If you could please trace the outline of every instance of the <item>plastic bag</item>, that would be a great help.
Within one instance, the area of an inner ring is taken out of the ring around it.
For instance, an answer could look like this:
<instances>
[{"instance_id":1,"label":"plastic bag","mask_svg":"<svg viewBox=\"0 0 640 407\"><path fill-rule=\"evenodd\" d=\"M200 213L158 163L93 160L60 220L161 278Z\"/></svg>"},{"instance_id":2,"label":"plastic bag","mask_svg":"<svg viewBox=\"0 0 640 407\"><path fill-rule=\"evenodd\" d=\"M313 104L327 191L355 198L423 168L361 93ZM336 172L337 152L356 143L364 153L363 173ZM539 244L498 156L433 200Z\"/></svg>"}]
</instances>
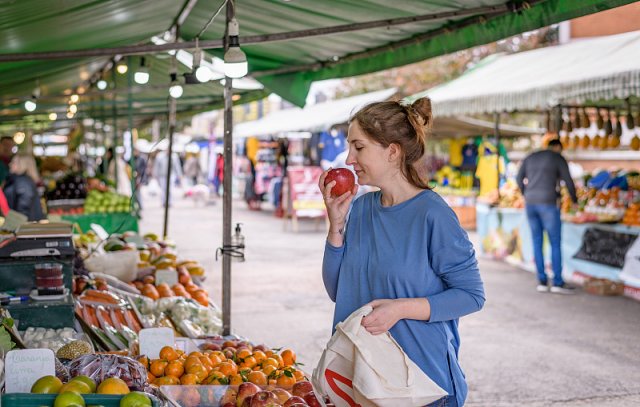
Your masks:
<instances>
[{"instance_id":1,"label":"plastic bag","mask_svg":"<svg viewBox=\"0 0 640 407\"><path fill-rule=\"evenodd\" d=\"M71 377L75 377L79 375L85 375L91 378L98 383L109 377L117 377L125 381L131 390L144 391L148 386L146 369L141 363L131 358L119 355L103 354L90 354L76 358L70 363L68 367Z\"/></svg>"},{"instance_id":2,"label":"plastic bag","mask_svg":"<svg viewBox=\"0 0 640 407\"><path fill-rule=\"evenodd\" d=\"M120 251L101 253L95 252L88 257L85 261L85 265L88 270L93 273L101 273L113 276L125 282L130 282L135 280L137 276L137 263L139 259L138 252L133 250L124 250Z\"/></svg>"}]
</instances>

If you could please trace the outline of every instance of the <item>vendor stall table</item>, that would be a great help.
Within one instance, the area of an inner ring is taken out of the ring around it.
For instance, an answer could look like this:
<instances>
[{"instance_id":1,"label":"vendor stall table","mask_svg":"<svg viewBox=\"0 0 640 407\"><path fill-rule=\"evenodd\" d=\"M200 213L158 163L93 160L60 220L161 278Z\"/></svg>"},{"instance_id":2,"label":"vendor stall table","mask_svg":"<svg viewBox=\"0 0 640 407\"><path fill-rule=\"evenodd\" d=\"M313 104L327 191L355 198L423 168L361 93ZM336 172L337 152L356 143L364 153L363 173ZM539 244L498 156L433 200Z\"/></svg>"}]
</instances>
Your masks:
<instances>
[{"instance_id":1,"label":"vendor stall table","mask_svg":"<svg viewBox=\"0 0 640 407\"><path fill-rule=\"evenodd\" d=\"M583 282L590 278L603 278L614 281L622 280L625 284L625 294L640 300L640 287L635 280L631 280L621 275L625 252L630 248L629 242L633 242L640 234L640 228L617 224L586 223L578 224L563 222L562 229L562 251L564 276L578 282ZM523 209L493 207L478 202L477 209L477 230L480 241L479 253L494 259L502 260L531 272L535 272L530 229ZM604 245L609 244L611 248L599 247L599 252L609 254L604 258L598 259L598 254L593 254L591 259L578 258L585 256L578 255L585 241L587 233L599 233L607 236ZM545 237L544 252L548 268L550 268L550 247Z\"/></svg>"}]
</instances>

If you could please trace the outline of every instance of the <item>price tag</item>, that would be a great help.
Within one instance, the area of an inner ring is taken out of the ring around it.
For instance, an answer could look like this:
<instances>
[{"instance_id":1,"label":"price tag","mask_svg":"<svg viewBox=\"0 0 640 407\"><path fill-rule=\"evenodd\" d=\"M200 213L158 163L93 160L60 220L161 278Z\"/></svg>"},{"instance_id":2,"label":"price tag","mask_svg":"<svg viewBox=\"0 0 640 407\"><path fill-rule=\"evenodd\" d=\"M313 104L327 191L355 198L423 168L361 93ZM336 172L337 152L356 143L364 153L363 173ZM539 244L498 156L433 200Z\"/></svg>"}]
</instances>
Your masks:
<instances>
[{"instance_id":1,"label":"price tag","mask_svg":"<svg viewBox=\"0 0 640 407\"><path fill-rule=\"evenodd\" d=\"M143 329L139 332L140 354L148 356L151 359L155 359L159 358L159 351L165 346L175 346L174 332L171 328L164 327L160 328L147 328Z\"/></svg>"},{"instance_id":2,"label":"price tag","mask_svg":"<svg viewBox=\"0 0 640 407\"><path fill-rule=\"evenodd\" d=\"M187 354L192 353L190 352L198 351L198 349L195 343L189 338L180 337L175 339L175 342L176 348L181 350Z\"/></svg>"},{"instance_id":3,"label":"price tag","mask_svg":"<svg viewBox=\"0 0 640 407\"><path fill-rule=\"evenodd\" d=\"M179 280L177 271L170 269L162 269L160 270L156 270L155 275L155 282L156 286L165 283L172 287L177 284Z\"/></svg>"},{"instance_id":4,"label":"price tag","mask_svg":"<svg viewBox=\"0 0 640 407\"><path fill-rule=\"evenodd\" d=\"M6 393L29 393L34 383L40 378L47 375L55 375L55 357L53 351L49 349L28 349L24 350L12 350L7 353L5 363L5 388Z\"/></svg>"}]
</instances>

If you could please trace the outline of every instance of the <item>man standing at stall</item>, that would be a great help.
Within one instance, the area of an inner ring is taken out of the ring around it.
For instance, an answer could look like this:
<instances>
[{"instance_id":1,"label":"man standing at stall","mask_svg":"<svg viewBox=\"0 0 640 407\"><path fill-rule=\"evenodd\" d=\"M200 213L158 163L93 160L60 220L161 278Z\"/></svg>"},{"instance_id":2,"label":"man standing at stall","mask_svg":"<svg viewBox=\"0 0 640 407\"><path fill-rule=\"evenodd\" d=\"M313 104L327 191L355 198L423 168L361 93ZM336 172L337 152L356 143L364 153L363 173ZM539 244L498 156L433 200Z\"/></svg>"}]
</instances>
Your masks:
<instances>
[{"instance_id":1,"label":"man standing at stall","mask_svg":"<svg viewBox=\"0 0 640 407\"><path fill-rule=\"evenodd\" d=\"M562 154L562 144L557 138L549 141L547 149L535 152L526 157L522 163L517 176L517 183L524 196L526 204L526 212L532 235L533 249L539 284L536 289L540 292L549 292L563 294L573 294L573 288L565 283L562 276L561 233L561 223L560 210L558 204L560 196L559 187L559 181L563 181L567 188L574 204L577 203L576 189L570 174L568 165ZM553 273L553 285L549 288L543 253L543 231L547 232L551 247L551 258Z\"/></svg>"}]
</instances>

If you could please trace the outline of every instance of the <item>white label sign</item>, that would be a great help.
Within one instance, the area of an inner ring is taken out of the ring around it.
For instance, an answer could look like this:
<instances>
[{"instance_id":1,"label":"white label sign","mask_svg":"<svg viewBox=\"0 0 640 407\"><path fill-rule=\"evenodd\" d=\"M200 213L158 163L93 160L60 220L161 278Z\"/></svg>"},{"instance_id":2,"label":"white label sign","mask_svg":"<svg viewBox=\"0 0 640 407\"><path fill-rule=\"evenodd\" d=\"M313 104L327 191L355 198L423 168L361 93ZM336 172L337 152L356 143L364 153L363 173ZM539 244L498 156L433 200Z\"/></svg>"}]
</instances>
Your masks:
<instances>
[{"instance_id":1,"label":"white label sign","mask_svg":"<svg viewBox=\"0 0 640 407\"><path fill-rule=\"evenodd\" d=\"M160 328L147 328L143 329L139 332L140 354L148 356L151 359L155 359L159 358L159 351L165 346L175 346L174 332L171 328L164 327Z\"/></svg>"},{"instance_id":2,"label":"white label sign","mask_svg":"<svg viewBox=\"0 0 640 407\"><path fill-rule=\"evenodd\" d=\"M189 338L181 337L177 337L179 338L175 338L175 343L176 349L179 349L188 354L192 352L197 351L199 350L194 342Z\"/></svg>"},{"instance_id":3,"label":"white label sign","mask_svg":"<svg viewBox=\"0 0 640 407\"><path fill-rule=\"evenodd\" d=\"M159 269L161 270L156 270L155 275L155 284L158 285L165 283L172 287L177 284L179 280L178 277L177 271L170 269Z\"/></svg>"},{"instance_id":4,"label":"white label sign","mask_svg":"<svg viewBox=\"0 0 640 407\"><path fill-rule=\"evenodd\" d=\"M24 350L12 350L7 353L5 363L5 381L6 393L29 393L33 384L40 378L47 375L55 375L55 357L53 351L49 349L28 349Z\"/></svg>"}]
</instances>

